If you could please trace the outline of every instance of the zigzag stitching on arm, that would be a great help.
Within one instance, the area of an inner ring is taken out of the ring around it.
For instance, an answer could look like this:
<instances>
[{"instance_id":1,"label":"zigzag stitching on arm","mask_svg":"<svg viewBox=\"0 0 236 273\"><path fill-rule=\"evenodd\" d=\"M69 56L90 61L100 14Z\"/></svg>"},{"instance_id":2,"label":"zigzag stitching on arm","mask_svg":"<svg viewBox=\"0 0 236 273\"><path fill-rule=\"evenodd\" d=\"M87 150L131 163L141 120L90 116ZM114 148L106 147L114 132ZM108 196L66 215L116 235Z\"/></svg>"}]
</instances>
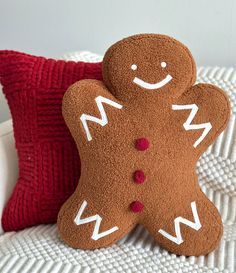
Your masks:
<instances>
[{"instance_id":1,"label":"zigzag stitching on arm","mask_svg":"<svg viewBox=\"0 0 236 273\"><path fill-rule=\"evenodd\" d=\"M186 225L195 230L198 231L202 226L199 219L198 212L197 214L196 202L194 201L195 202L191 202L191 207L194 219L194 222L192 222L182 217L179 217L175 218L174 223L175 230L176 236L173 236L165 231L161 229L158 232L162 234L165 237L178 245L182 244L184 241L181 234L180 225L181 223Z\"/></svg>"},{"instance_id":2,"label":"zigzag stitching on arm","mask_svg":"<svg viewBox=\"0 0 236 273\"><path fill-rule=\"evenodd\" d=\"M74 221L76 224L77 225L81 225L86 224L91 222L95 222L95 224L92 236L90 237L95 241L116 231L119 229L117 226L103 232L99 233L99 231L102 220L101 216L97 214L83 219L81 219L81 217L87 205L87 201L85 199L82 204Z\"/></svg>"},{"instance_id":3,"label":"zigzag stitching on arm","mask_svg":"<svg viewBox=\"0 0 236 273\"><path fill-rule=\"evenodd\" d=\"M101 116L101 118L98 118L90 115L84 114L81 115L80 119L84 128L88 141L89 141L93 140L88 127L87 121L91 121L100 124L101 126L105 126L108 122L108 119L106 113L104 109L103 104L104 103L108 104L118 109L121 109L123 106L111 100L101 96L99 96L95 98L96 103Z\"/></svg>"},{"instance_id":4,"label":"zigzag stitching on arm","mask_svg":"<svg viewBox=\"0 0 236 273\"><path fill-rule=\"evenodd\" d=\"M209 132L211 130L212 126L210 122L198 124L191 124L198 111L199 107L195 104L189 104L187 105L172 105L172 109L175 110L191 110L189 116L186 121L183 125L186 131L191 130L195 130L204 129L204 130L202 134L193 145L194 148L196 148L204 139Z\"/></svg>"}]
</instances>

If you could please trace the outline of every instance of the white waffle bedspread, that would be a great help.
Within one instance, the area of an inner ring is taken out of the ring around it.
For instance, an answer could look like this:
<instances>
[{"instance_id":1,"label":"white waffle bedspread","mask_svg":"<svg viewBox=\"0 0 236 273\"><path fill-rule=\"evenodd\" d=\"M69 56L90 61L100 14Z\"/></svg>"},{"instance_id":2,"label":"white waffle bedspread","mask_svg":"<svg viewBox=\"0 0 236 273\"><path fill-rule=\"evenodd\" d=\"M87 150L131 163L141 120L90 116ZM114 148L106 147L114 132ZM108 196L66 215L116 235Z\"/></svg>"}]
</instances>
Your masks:
<instances>
[{"instance_id":1,"label":"white waffle bedspread","mask_svg":"<svg viewBox=\"0 0 236 273\"><path fill-rule=\"evenodd\" d=\"M198 81L212 83L224 89L230 98L232 109L231 119L227 128L218 138L216 142L206 151L197 164L200 185L206 194L215 204L221 213L224 224L224 234L218 249L206 256L192 257L177 256L169 253L158 246L142 226L139 226L123 239L113 246L108 248L92 251L75 250L66 246L58 237L56 225L42 225L17 232L6 233L0 237L0 273L8 273L43 273L112 272L174 272L179 273L186 272L191 273L236 272L236 70L216 67L211 68L201 67L198 71ZM73 60L98 61L102 58L88 52L78 52L67 55L63 58Z\"/></svg>"}]
</instances>

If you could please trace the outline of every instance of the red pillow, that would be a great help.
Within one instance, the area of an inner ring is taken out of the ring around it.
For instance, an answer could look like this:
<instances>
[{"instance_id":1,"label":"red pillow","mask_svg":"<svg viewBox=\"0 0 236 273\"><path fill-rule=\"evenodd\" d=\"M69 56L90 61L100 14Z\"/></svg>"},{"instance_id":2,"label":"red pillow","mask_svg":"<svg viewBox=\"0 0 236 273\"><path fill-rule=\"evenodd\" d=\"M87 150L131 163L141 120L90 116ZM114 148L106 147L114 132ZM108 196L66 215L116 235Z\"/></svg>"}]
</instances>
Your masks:
<instances>
[{"instance_id":1,"label":"red pillow","mask_svg":"<svg viewBox=\"0 0 236 273\"><path fill-rule=\"evenodd\" d=\"M75 82L81 79L102 79L101 70L101 63L90 63L56 60L33 56L13 51L0 51L0 81L3 86L3 91L8 101L13 120L14 133L19 161L19 178L13 193L4 210L2 220L2 224L5 231L19 230L33 225L51 223L56 222L57 215L61 206L70 195L74 192L80 173L80 162L77 150L74 142L62 118L61 109L62 98L67 88Z\"/></svg>"}]
</instances>

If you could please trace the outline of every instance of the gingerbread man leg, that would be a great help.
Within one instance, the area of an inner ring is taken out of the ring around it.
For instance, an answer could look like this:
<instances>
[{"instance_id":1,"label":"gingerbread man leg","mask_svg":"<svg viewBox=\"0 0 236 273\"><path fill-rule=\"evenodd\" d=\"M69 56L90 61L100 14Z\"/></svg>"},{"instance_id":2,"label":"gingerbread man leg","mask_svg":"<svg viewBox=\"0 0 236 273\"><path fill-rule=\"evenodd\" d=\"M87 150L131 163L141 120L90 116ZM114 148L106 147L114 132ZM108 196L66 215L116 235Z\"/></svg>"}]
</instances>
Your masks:
<instances>
[{"instance_id":1,"label":"gingerbread man leg","mask_svg":"<svg viewBox=\"0 0 236 273\"><path fill-rule=\"evenodd\" d=\"M133 219L127 211L127 213L121 210L112 208L108 202L104 200L103 204L100 199L92 198L81 189L72 195L62 207L58 216L58 227L62 239L71 246L75 248L88 249L94 249L108 246L120 239L130 230L135 226L135 219Z\"/></svg>"},{"instance_id":2,"label":"gingerbread man leg","mask_svg":"<svg viewBox=\"0 0 236 273\"><path fill-rule=\"evenodd\" d=\"M193 256L206 255L218 246L221 237L223 229L221 218L217 209L212 202L208 200L204 193L199 189L201 188L195 189L191 193L187 193L188 197L183 198L183 194L184 188L178 195L178 191L174 195L167 197L166 195L166 201L159 205L157 200L155 211L149 211L143 224L144 224L149 231L154 237L158 244L159 244L164 248L179 255ZM161 210L161 214L157 212Z\"/></svg>"}]
</instances>

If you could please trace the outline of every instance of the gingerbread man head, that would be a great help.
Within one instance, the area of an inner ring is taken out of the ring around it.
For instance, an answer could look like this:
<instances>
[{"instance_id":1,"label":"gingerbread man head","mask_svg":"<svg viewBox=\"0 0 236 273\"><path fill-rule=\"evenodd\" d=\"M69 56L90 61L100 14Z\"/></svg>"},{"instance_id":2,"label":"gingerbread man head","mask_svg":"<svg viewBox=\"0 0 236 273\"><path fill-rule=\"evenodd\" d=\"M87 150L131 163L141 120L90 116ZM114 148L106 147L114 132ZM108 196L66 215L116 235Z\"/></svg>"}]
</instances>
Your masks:
<instances>
[{"instance_id":1,"label":"gingerbread man head","mask_svg":"<svg viewBox=\"0 0 236 273\"><path fill-rule=\"evenodd\" d=\"M103 62L103 79L105 84L113 95L122 100L130 100L139 99L143 96L155 97L159 96L178 97L187 89L193 85L196 79L196 67L192 56L188 48L176 40L164 35L148 35L142 34L130 37L116 43L106 52ZM150 91L148 95L146 91Z\"/></svg>"},{"instance_id":2,"label":"gingerbread man head","mask_svg":"<svg viewBox=\"0 0 236 273\"><path fill-rule=\"evenodd\" d=\"M138 224L143 224L161 246L172 252L182 255L202 255L208 253L217 247L222 234L222 222L218 211L200 189L195 169L198 158L225 128L229 118L230 109L229 102L223 91L213 85L205 84L194 85L196 74L194 61L188 49L183 45L172 38L162 35L144 34L129 37L113 45L106 53L103 64L103 74L104 82L93 80L79 81L70 87L63 98L63 115L79 150L82 171L77 189L62 207L58 216L58 229L61 237L71 248L94 249L111 245L121 238Z\"/></svg>"}]
</instances>

